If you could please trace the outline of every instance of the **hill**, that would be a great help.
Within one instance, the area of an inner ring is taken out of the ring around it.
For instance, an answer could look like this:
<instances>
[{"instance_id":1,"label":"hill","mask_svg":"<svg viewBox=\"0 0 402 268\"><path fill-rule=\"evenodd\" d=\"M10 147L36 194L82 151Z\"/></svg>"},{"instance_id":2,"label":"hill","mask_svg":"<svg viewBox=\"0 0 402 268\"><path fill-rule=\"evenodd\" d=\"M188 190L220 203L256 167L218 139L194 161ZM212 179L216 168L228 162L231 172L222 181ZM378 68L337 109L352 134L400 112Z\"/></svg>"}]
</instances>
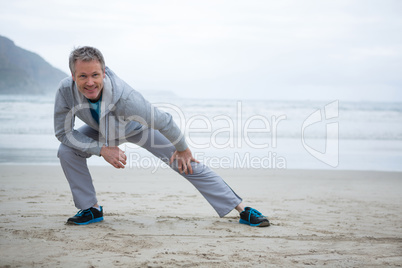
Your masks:
<instances>
[{"instance_id":1,"label":"hill","mask_svg":"<svg viewBox=\"0 0 402 268\"><path fill-rule=\"evenodd\" d=\"M13 41L0 35L0 94L50 94L55 92L60 81L68 75L58 69L53 67L41 57L34 53L16 46Z\"/></svg>"}]
</instances>

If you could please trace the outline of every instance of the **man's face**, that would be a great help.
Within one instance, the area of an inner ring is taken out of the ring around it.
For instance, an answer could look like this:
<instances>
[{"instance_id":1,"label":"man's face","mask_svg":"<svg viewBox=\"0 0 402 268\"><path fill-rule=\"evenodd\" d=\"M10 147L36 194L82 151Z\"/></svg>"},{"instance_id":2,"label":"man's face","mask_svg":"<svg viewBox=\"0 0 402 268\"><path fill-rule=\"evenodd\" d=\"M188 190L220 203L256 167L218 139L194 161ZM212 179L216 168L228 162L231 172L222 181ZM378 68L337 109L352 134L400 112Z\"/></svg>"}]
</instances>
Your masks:
<instances>
[{"instance_id":1,"label":"man's face","mask_svg":"<svg viewBox=\"0 0 402 268\"><path fill-rule=\"evenodd\" d=\"M101 65L98 60L87 61L77 60L75 63L75 74L72 75L73 79L76 83L79 91L88 99L92 101L96 101L100 99L103 86L103 81L105 74L101 67Z\"/></svg>"}]
</instances>

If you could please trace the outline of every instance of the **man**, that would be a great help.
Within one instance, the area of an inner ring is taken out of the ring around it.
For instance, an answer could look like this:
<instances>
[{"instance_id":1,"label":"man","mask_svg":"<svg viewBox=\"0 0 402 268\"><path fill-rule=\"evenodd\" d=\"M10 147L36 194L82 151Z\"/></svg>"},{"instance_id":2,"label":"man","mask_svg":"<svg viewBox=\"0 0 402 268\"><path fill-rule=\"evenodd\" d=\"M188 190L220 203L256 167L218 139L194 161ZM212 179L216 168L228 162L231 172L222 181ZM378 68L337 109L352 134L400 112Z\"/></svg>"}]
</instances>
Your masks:
<instances>
[{"instance_id":1,"label":"man","mask_svg":"<svg viewBox=\"0 0 402 268\"><path fill-rule=\"evenodd\" d=\"M133 89L106 67L103 56L98 49L91 47L81 47L72 51L69 60L69 65L72 76L61 81L56 97L55 104L54 120L55 134L61 143L58 154L62 168L70 186L75 205L80 211L74 216L68 219L67 223L82 225L103 221L103 208L98 203L92 179L87 166L86 159L93 155L101 156L109 163L116 168L124 168L127 159L125 153L117 146L122 143L127 142L136 144L149 151L157 157L161 159L193 184L214 208L221 218L235 208L240 212L240 223L261 227L269 226L269 221L258 211L249 207L245 207L240 197L215 173L205 166L194 159L180 130L174 122L171 115L159 110L144 99L142 95ZM74 123L75 115L87 124L78 129L74 129Z\"/></svg>"}]
</instances>

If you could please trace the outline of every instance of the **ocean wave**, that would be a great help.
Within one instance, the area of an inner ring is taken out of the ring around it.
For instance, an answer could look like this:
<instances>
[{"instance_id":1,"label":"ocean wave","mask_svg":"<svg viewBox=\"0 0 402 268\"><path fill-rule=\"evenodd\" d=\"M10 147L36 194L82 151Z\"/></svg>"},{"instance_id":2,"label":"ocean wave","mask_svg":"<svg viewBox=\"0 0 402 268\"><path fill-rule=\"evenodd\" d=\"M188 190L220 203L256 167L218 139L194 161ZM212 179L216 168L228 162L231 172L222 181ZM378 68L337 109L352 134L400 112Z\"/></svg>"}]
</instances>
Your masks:
<instances>
[{"instance_id":1,"label":"ocean wave","mask_svg":"<svg viewBox=\"0 0 402 268\"><path fill-rule=\"evenodd\" d=\"M328 103L323 102L301 101L273 101L257 100L253 101L213 100L191 100L177 98L168 103L159 102L154 105L172 114L175 121L189 137L209 138L214 133L223 138L244 136L244 129L250 130L249 138L266 139L275 135L279 137L300 139L303 131L307 139L321 139L329 136L333 137L338 133L326 133L326 123L338 123L339 139L352 140L358 139L365 140L402 140L402 103L398 102L392 103L366 102L339 102L339 116L326 121L323 107ZM17 134L21 135L38 134L53 134L53 114L54 96L26 96L0 95L0 134ZM305 122L315 111L321 111L322 121L302 129ZM262 133L253 133L253 129L261 130ZM226 132L223 132L230 127L235 129ZM205 131L206 127L211 131Z\"/></svg>"}]
</instances>

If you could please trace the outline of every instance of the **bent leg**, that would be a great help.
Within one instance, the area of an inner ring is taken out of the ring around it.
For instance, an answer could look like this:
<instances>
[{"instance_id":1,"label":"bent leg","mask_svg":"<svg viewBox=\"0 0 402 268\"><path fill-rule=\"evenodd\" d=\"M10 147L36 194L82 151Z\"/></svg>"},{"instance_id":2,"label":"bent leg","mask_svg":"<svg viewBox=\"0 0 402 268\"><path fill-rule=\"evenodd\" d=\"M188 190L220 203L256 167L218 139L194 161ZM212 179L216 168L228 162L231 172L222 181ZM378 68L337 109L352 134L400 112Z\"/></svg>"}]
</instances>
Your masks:
<instances>
[{"instance_id":1,"label":"bent leg","mask_svg":"<svg viewBox=\"0 0 402 268\"><path fill-rule=\"evenodd\" d=\"M234 209L238 205L241 203L242 199L227 185L223 179L209 168L201 163L192 162L193 174L186 174L184 173L180 174L196 187L196 188L206 199L216 211L221 218ZM127 139L128 141L136 144L151 152L153 154L169 165L169 161L175 150L175 148L170 141L159 132L158 130L148 129L141 133ZM178 172L177 164L175 161L172 168L177 172Z\"/></svg>"},{"instance_id":2,"label":"bent leg","mask_svg":"<svg viewBox=\"0 0 402 268\"><path fill-rule=\"evenodd\" d=\"M88 171L87 160L91 155L69 147L63 144L60 144L58 152L58 156L64 173L69 183L75 205L79 209L87 209L97 203L96 193L89 170ZM89 128L88 126L85 126L81 128L80 127L79 131L92 136L94 130Z\"/></svg>"}]
</instances>

